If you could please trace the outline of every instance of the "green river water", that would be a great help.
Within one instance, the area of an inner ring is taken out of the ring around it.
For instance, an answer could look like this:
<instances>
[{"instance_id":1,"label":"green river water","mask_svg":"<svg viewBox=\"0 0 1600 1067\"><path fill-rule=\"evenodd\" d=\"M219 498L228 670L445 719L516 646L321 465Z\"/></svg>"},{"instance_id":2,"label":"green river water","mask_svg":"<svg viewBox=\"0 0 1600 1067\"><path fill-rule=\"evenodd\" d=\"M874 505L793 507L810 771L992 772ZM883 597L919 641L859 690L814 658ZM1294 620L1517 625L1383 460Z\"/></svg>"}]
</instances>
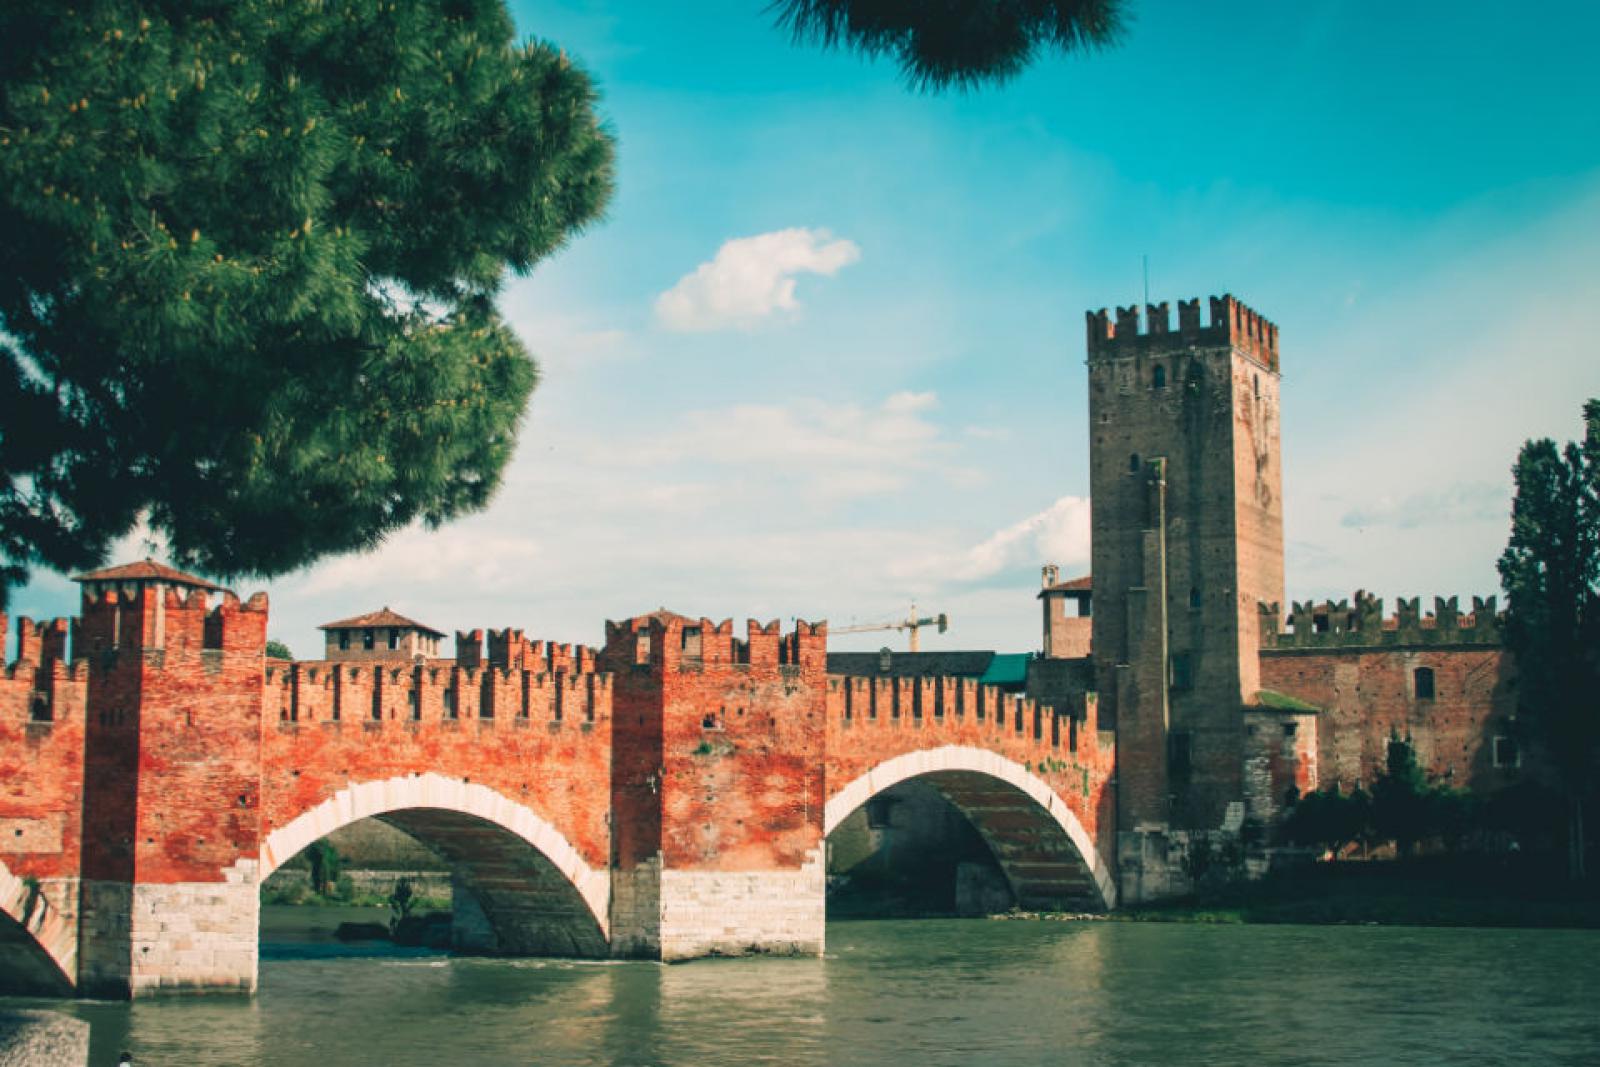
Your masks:
<instances>
[{"instance_id":1,"label":"green river water","mask_svg":"<svg viewBox=\"0 0 1600 1067\"><path fill-rule=\"evenodd\" d=\"M458 1064L822 1065L1303 1064L1600 1064L1600 931L1188 925L1139 923L954 920L840 922L829 925L826 958L718 960L679 964L472 959L337 945L326 934L349 911L266 909L259 996L152 999L134 1003L12 1002L59 1007L93 1023L92 1067L110 1066L125 1047L140 1067Z\"/></svg>"}]
</instances>

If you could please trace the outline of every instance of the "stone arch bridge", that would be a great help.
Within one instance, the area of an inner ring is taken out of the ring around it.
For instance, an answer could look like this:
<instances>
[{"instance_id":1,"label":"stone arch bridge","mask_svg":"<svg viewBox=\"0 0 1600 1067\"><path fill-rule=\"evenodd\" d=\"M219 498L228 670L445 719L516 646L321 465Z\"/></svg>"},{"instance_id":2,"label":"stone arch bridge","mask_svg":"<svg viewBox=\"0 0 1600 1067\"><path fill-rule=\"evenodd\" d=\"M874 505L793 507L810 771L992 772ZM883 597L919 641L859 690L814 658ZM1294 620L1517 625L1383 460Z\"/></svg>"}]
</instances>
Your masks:
<instances>
[{"instance_id":1,"label":"stone arch bridge","mask_svg":"<svg viewBox=\"0 0 1600 1067\"><path fill-rule=\"evenodd\" d=\"M115 580L84 581L81 617L41 625L18 620L16 661L0 674L0 989L123 996L150 992L256 988L260 880L313 841L348 823L375 817L403 829L449 860L457 883L454 935L460 949L485 953L678 959L749 952L820 953L824 941L826 835L875 795L911 778L929 784L973 821L1024 907L1111 907L1114 737L1099 729L1092 697L1074 710L1053 709L961 679L873 680L827 675L825 624L749 624L737 639L731 624L658 613L608 625L601 650L533 642L514 631L460 634L456 659L365 663L266 660L266 598L244 601L179 573L152 567Z\"/></svg>"}]
</instances>

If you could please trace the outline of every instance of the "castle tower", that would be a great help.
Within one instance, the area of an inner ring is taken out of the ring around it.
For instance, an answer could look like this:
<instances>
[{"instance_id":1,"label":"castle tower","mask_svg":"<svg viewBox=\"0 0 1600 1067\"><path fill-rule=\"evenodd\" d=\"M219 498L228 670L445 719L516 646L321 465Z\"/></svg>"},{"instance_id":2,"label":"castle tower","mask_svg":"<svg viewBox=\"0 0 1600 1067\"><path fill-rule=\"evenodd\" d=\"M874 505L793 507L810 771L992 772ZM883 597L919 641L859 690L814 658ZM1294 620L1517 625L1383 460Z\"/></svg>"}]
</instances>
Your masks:
<instances>
[{"instance_id":1,"label":"castle tower","mask_svg":"<svg viewBox=\"0 0 1600 1067\"><path fill-rule=\"evenodd\" d=\"M607 642L597 661L613 676L613 887L611 925L614 954L671 960L752 951L782 954L821 954L824 945L825 899L823 754L825 749L826 625L800 622L792 633L780 634L778 623L747 623L745 641L733 637L731 620L718 624L662 611L607 626Z\"/></svg>"},{"instance_id":2,"label":"castle tower","mask_svg":"<svg viewBox=\"0 0 1600 1067\"><path fill-rule=\"evenodd\" d=\"M118 997L184 989L255 989L257 968L263 667L267 616L266 596L259 593L246 604L209 583L147 560L81 575L82 612L73 655L87 660L79 988L87 994Z\"/></svg>"},{"instance_id":3,"label":"castle tower","mask_svg":"<svg viewBox=\"0 0 1600 1067\"><path fill-rule=\"evenodd\" d=\"M1217 829L1242 791L1242 711L1259 692L1258 603L1284 601L1279 416L1278 330L1232 296L1211 297L1209 323L1202 326L1199 300L1179 301L1176 332L1166 303L1149 306L1144 324L1137 307L1087 313L1094 603L1092 649L1102 716L1113 715L1119 735L1118 824L1120 834L1177 829ZM1123 847L1124 899L1137 900L1161 887L1136 885L1139 863Z\"/></svg>"}]
</instances>

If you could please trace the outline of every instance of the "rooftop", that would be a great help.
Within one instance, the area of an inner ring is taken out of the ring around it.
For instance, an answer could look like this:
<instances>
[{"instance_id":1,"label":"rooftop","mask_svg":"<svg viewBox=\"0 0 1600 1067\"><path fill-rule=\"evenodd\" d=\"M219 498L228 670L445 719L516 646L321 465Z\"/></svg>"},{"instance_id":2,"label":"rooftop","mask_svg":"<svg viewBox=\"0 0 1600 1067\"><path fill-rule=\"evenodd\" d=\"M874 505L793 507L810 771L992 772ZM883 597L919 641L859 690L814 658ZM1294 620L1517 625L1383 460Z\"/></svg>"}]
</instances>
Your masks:
<instances>
[{"instance_id":1,"label":"rooftop","mask_svg":"<svg viewBox=\"0 0 1600 1067\"><path fill-rule=\"evenodd\" d=\"M1046 586L1037 595L1041 597L1048 593L1092 592L1092 575L1084 575L1076 578Z\"/></svg>"},{"instance_id":2,"label":"rooftop","mask_svg":"<svg viewBox=\"0 0 1600 1067\"><path fill-rule=\"evenodd\" d=\"M72 580L78 582L114 582L157 581L190 586L208 590L217 590L222 588L204 579L187 574L167 565L148 559L142 561L109 567L75 576Z\"/></svg>"},{"instance_id":3,"label":"rooftop","mask_svg":"<svg viewBox=\"0 0 1600 1067\"><path fill-rule=\"evenodd\" d=\"M389 607L385 606L380 610L367 613L346 619L322 624L318 629L329 630L384 627L394 629L413 629L438 637L445 637L442 632L392 611Z\"/></svg>"}]
</instances>

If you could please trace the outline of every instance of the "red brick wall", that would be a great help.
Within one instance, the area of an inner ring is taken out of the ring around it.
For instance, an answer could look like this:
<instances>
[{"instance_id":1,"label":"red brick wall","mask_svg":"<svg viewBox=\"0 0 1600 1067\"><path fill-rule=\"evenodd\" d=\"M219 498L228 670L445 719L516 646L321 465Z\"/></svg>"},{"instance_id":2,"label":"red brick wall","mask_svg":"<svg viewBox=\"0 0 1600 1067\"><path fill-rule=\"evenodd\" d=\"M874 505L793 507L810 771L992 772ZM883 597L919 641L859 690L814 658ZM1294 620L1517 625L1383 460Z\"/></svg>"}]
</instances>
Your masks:
<instances>
[{"instance_id":1,"label":"red brick wall","mask_svg":"<svg viewBox=\"0 0 1600 1067\"><path fill-rule=\"evenodd\" d=\"M271 833L349 785L430 771L484 785L529 808L560 831L591 866L605 867L612 853L609 825L611 766L612 682L608 675L535 673L524 669L465 668L438 659L423 667L301 662L266 672L268 722L263 739L263 833ZM455 693L453 715L446 696Z\"/></svg>"},{"instance_id":2,"label":"red brick wall","mask_svg":"<svg viewBox=\"0 0 1600 1067\"><path fill-rule=\"evenodd\" d=\"M90 718L85 773L86 877L153 883L222 881L226 867L259 854L260 830L262 671L267 612L264 594L244 604L226 593L212 612L204 592L145 586L104 593L95 603L86 602L82 633L88 646Z\"/></svg>"},{"instance_id":3,"label":"red brick wall","mask_svg":"<svg viewBox=\"0 0 1600 1067\"><path fill-rule=\"evenodd\" d=\"M776 625L747 624L745 641L732 638L732 624L657 615L608 625L608 642L600 663L617 674L616 795L619 866L630 867L661 851L666 869L744 871L794 869L821 844L824 808L823 751L825 740L825 634L802 624L796 633L781 636Z\"/></svg>"},{"instance_id":4,"label":"red brick wall","mask_svg":"<svg viewBox=\"0 0 1600 1067\"><path fill-rule=\"evenodd\" d=\"M82 664L68 665L56 639L66 631L64 619L37 628L30 619L16 620L21 655L7 667L3 660L8 619L0 615L0 861L17 877L51 878L77 876L81 841L86 671ZM35 707L49 712L50 721L34 721ZM56 646L46 655L45 644Z\"/></svg>"},{"instance_id":5,"label":"red brick wall","mask_svg":"<svg viewBox=\"0 0 1600 1067\"><path fill-rule=\"evenodd\" d=\"M1390 731L1411 737L1419 762L1431 777L1474 789L1491 789L1508 779L1492 766L1492 739L1515 710L1511 656L1496 646L1416 647L1264 650L1261 655L1262 686L1289 694L1324 709L1317 717L1320 780L1349 789L1359 782L1368 788L1384 768ZM1436 678L1433 700L1417 700L1412 686L1416 667L1431 667Z\"/></svg>"},{"instance_id":6,"label":"red brick wall","mask_svg":"<svg viewBox=\"0 0 1600 1067\"><path fill-rule=\"evenodd\" d=\"M1115 828L1113 775L1117 757L1113 734L1100 731L1095 700L1086 699L1082 716L1057 715L1033 702L963 678L879 679L838 676L828 679L827 792L830 797L873 768L894 756L947 745L969 746L999 753L1043 779L1068 805L1087 833L1099 843L1103 857L1115 854L1110 837Z\"/></svg>"}]
</instances>

